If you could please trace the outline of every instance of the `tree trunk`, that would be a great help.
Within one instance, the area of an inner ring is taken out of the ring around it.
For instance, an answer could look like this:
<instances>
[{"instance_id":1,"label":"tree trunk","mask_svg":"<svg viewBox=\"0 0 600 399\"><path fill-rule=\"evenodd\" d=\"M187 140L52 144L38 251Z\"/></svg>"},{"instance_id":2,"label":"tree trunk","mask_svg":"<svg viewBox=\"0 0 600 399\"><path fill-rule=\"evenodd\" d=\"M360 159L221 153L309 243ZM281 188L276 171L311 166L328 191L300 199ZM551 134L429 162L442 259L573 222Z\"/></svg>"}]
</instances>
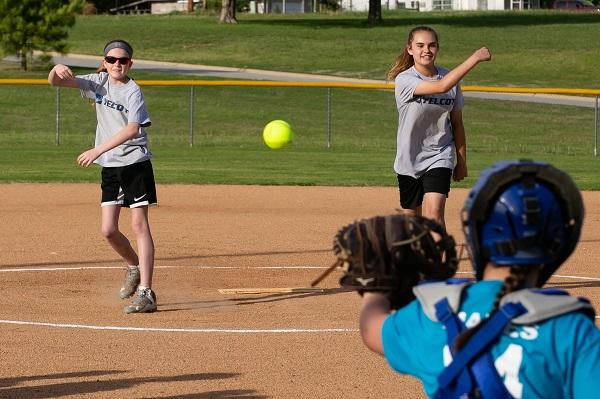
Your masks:
<instances>
[{"instance_id":1,"label":"tree trunk","mask_svg":"<svg viewBox=\"0 0 600 399\"><path fill-rule=\"evenodd\" d=\"M370 25L376 25L381 22L382 22L382 15L381 0L369 0L369 4L368 23Z\"/></svg>"},{"instance_id":2,"label":"tree trunk","mask_svg":"<svg viewBox=\"0 0 600 399\"><path fill-rule=\"evenodd\" d=\"M27 71L27 55L26 51L22 50L18 53L20 53L20 69L23 71Z\"/></svg>"},{"instance_id":3,"label":"tree trunk","mask_svg":"<svg viewBox=\"0 0 600 399\"><path fill-rule=\"evenodd\" d=\"M194 11L194 7L193 0L187 0L187 11L188 13L192 13Z\"/></svg>"},{"instance_id":4,"label":"tree trunk","mask_svg":"<svg viewBox=\"0 0 600 399\"><path fill-rule=\"evenodd\" d=\"M236 7L235 0L222 0L222 7L219 20L220 23L237 24L238 20L237 22L235 15L235 11Z\"/></svg>"}]
</instances>

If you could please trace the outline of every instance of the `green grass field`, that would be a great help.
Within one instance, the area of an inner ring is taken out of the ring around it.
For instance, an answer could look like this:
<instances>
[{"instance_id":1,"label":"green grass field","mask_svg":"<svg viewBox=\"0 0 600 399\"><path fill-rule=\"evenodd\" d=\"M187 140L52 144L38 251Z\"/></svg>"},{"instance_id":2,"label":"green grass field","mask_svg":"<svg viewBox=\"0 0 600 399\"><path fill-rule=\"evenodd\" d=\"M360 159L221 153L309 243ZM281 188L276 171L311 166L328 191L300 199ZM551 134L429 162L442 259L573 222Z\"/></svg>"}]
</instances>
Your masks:
<instances>
[{"instance_id":1,"label":"green grass field","mask_svg":"<svg viewBox=\"0 0 600 399\"><path fill-rule=\"evenodd\" d=\"M476 68L463 83L502 86L599 88L595 75L600 44L596 39L600 16L557 13L540 11L517 13L386 13L381 27L367 28L365 14L240 16L239 26L220 26L214 17L186 16L102 16L80 17L69 38L72 52L98 55L102 45L116 33L134 43L137 58L214 65L296 71L382 79L404 40L408 29L417 24L431 24L440 31L442 48L439 64L452 67L483 44L491 47L494 61ZM384 91L337 89L332 90L331 148L327 148L326 89L209 87L195 89L194 146L190 147L189 88L144 87L153 125L149 130L157 180L162 183L212 183L330 185L395 185L393 166L397 117L392 93ZM468 139L470 178L456 186L469 187L482 169L499 159L529 158L545 160L569 171L583 189L600 189L600 159L593 156L594 109L500 101L467 99L464 115ZM98 168L81 169L75 166L74 158L93 143L95 124L94 109L82 100L76 90L61 90L60 146L55 145L56 89L42 86L0 86L0 181L99 181ZM277 151L267 149L261 141L262 126L272 119L285 119L293 125L297 138L290 148ZM40 65L24 73L4 61L0 65L0 77L46 78L48 68ZM179 76L134 71L131 75L137 79L173 79Z\"/></svg>"},{"instance_id":2,"label":"green grass field","mask_svg":"<svg viewBox=\"0 0 600 399\"><path fill-rule=\"evenodd\" d=\"M477 48L486 44L493 52L493 62L481 65L467 76L464 83L503 86L600 88L600 82L596 78L600 53L600 15L557 12L539 10L523 12L385 12L382 26L367 27L365 13L262 15L239 14L239 25L220 25L216 17L176 15L170 16L92 16L80 17L70 33L71 52L99 55L105 42L117 36L126 38L134 44L137 58L211 65L331 74L384 80L387 70L404 44L409 29L420 24L431 25L439 31L441 50L438 60L439 65L452 67L461 62Z\"/></svg>"}]
</instances>

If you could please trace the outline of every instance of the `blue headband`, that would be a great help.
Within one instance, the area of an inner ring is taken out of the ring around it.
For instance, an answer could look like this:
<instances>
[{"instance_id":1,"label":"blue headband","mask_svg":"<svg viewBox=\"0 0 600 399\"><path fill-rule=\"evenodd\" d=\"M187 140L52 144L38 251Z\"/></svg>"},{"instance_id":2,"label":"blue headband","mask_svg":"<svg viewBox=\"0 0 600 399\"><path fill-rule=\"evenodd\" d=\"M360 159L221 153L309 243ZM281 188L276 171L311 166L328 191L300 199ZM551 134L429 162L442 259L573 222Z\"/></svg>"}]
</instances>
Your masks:
<instances>
[{"instance_id":1,"label":"blue headband","mask_svg":"<svg viewBox=\"0 0 600 399\"><path fill-rule=\"evenodd\" d=\"M118 48L125 50L128 53L129 57L133 57L133 50L131 46L127 43L123 41L117 41L119 40L108 43L105 47L104 52L105 57L109 51L113 49Z\"/></svg>"}]
</instances>

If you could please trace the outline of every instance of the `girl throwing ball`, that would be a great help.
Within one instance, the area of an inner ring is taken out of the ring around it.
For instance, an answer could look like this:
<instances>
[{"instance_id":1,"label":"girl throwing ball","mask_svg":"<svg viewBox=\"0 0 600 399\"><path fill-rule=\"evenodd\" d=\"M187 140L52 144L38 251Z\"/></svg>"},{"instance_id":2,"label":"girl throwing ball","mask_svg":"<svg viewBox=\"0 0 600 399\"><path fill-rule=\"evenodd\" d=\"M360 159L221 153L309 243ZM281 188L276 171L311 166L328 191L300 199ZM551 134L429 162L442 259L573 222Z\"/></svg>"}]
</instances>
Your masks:
<instances>
[{"instance_id":1,"label":"girl throwing ball","mask_svg":"<svg viewBox=\"0 0 600 399\"><path fill-rule=\"evenodd\" d=\"M445 202L449 192L451 180L459 181L467 177L466 148L465 134L462 117L463 98L459 83L462 78L481 61L490 61L491 55L488 49L484 47L476 51L461 64L451 71L435 65L439 47L438 35L431 27L419 26L409 32L407 42L388 74L388 81L395 81L395 95L399 118L397 134L397 152L394 165L397 176L401 207L406 214L419 215L432 219L445 226L444 214Z\"/></svg>"},{"instance_id":2,"label":"girl throwing ball","mask_svg":"<svg viewBox=\"0 0 600 399\"><path fill-rule=\"evenodd\" d=\"M132 66L133 47L121 39L108 42L103 49L104 58L96 73L75 76L69 67L61 64L54 65L47 79L52 86L78 88L82 96L94 102L97 118L95 146L77 156L77 164L85 168L95 163L102 167L101 232L112 247L122 258L127 267L125 280L119 294L123 300L136 294L133 302L124 308L124 313L139 313L152 312L157 309L156 296L151 287L154 261L154 244L148 220L148 206L157 202L155 184L146 130L151 124L141 89L127 74ZM132 214L132 228L137 245L137 253L127 238L119 229L118 225L121 207L130 207Z\"/></svg>"}]
</instances>

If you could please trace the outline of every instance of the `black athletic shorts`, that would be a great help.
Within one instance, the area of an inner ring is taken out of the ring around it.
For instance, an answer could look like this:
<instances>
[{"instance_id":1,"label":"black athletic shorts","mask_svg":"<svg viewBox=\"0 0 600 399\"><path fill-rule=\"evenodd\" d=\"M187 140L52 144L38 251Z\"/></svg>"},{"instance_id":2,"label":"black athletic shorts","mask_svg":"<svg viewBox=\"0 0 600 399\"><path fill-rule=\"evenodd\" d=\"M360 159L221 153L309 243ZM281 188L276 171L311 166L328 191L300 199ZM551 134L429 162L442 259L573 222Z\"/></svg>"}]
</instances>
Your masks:
<instances>
[{"instance_id":1,"label":"black athletic shorts","mask_svg":"<svg viewBox=\"0 0 600 399\"><path fill-rule=\"evenodd\" d=\"M452 174L452 170L447 168L433 168L424 173L421 177L417 178L405 175L397 175L398 185L400 196L400 204L403 209L413 209L422 205L423 197L426 192L434 192L444 194L447 198L449 193Z\"/></svg>"},{"instance_id":2,"label":"black athletic shorts","mask_svg":"<svg viewBox=\"0 0 600 399\"><path fill-rule=\"evenodd\" d=\"M102 191L102 195L101 206L118 205L133 208L153 204L157 202L155 183L152 165L149 160L130 165L119 167L102 167L102 181L101 185Z\"/></svg>"}]
</instances>

